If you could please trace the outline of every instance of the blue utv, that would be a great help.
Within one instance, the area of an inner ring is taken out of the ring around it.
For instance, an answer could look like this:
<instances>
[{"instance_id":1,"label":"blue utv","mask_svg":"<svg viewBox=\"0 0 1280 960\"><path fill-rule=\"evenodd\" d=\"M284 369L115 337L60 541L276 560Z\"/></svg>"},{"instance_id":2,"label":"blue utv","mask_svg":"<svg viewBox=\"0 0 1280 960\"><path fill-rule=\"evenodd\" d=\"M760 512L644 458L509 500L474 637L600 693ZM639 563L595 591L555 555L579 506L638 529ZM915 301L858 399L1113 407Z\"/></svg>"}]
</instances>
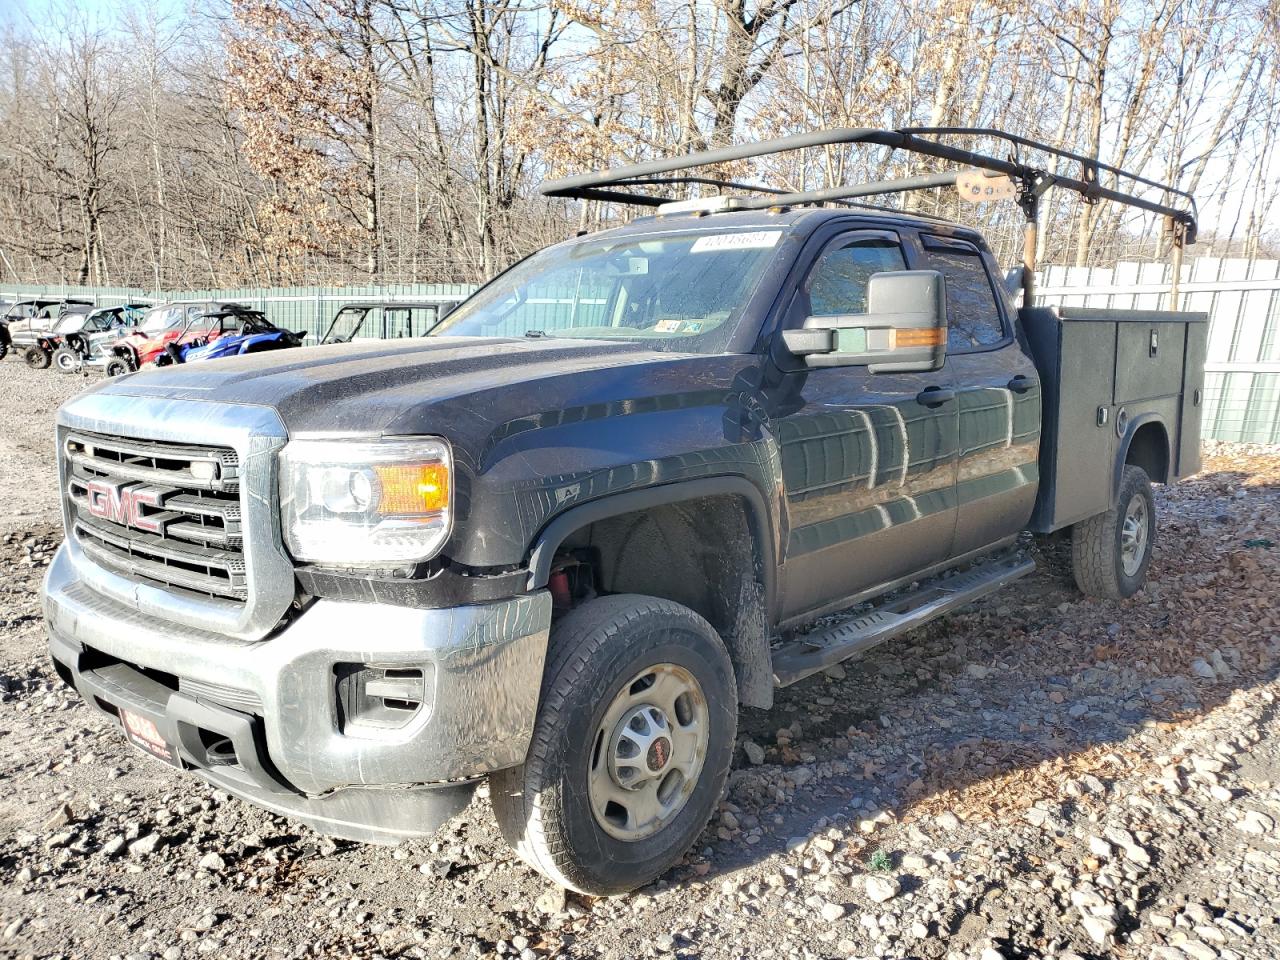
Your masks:
<instances>
[{"instance_id":1,"label":"blue utv","mask_svg":"<svg viewBox=\"0 0 1280 960\"><path fill-rule=\"evenodd\" d=\"M167 343L154 361L157 366L163 366L208 360L301 346L306 335L305 331L290 331L274 326L261 311L237 307L199 316L188 322L188 327L197 322L208 329L208 334L189 339L183 334Z\"/></svg>"}]
</instances>

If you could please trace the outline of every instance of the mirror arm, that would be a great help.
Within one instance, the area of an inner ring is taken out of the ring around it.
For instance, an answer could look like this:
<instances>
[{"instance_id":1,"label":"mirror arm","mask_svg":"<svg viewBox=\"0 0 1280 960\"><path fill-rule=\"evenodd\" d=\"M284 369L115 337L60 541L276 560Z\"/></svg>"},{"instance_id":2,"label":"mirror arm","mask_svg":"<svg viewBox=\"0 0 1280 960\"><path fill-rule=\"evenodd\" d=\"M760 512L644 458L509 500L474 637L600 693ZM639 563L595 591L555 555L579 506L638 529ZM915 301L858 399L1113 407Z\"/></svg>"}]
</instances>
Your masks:
<instances>
[{"instance_id":1,"label":"mirror arm","mask_svg":"<svg viewBox=\"0 0 1280 960\"><path fill-rule=\"evenodd\" d=\"M784 330L781 337L789 352L796 356L833 353L835 349L835 328L801 328Z\"/></svg>"}]
</instances>

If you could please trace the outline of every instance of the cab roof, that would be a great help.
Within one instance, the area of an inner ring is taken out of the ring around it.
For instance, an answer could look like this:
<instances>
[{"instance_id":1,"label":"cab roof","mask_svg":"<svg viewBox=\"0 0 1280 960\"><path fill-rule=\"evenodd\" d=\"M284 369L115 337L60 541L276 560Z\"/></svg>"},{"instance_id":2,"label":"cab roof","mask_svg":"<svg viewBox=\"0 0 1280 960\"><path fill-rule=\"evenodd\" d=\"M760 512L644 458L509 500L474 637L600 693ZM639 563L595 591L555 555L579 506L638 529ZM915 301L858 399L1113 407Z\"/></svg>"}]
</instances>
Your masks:
<instances>
[{"instance_id":1,"label":"cab roof","mask_svg":"<svg viewBox=\"0 0 1280 960\"><path fill-rule=\"evenodd\" d=\"M675 213L639 217L625 225L586 235L582 239L619 238L669 232L735 230L781 228L793 233L810 234L826 223L837 220L874 229L901 229L918 230L975 241L981 248L986 246L980 232L974 228L953 222L894 211L857 208L825 208L801 207L776 211L746 210L705 213Z\"/></svg>"}]
</instances>

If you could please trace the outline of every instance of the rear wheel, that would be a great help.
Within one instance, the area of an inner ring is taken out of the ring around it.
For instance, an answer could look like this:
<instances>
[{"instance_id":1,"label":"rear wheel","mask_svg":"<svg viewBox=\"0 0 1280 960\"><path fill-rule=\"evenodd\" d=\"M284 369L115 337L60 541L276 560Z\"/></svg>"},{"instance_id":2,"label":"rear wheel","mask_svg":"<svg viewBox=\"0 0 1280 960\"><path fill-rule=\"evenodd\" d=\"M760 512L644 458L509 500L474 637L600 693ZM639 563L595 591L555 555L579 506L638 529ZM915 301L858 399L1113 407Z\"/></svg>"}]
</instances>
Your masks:
<instances>
[{"instance_id":1,"label":"rear wheel","mask_svg":"<svg viewBox=\"0 0 1280 960\"><path fill-rule=\"evenodd\" d=\"M53 364L59 372L70 374L75 373L79 365L79 361L75 352L70 348L65 346L61 346L54 351L52 359Z\"/></svg>"},{"instance_id":2,"label":"rear wheel","mask_svg":"<svg viewBox=\"0 0 1280 960\"><path fill-rule=\"evenodd\" d=\"M1088 595L1116 599L1128 598L1138 592L1144 584L1151 559L1156 530L1156 517L1150 481L1145 471L1138 466L1126 465L1123 470L1119 495L1114 508L1072 526L1072 561L1074 577L1081 591Z\"/></svg>"},{"instance_id":3,"label":"rear wheel","mask_svg":"<svg viewBox=\"0 0 1280 960\"><path fill-rule=\"evenodd\" d=\"M737 719L736 687L730 657L715 630L695 612L673 602L634 594L599 598L569 613L553 628L532 742L524 765L491 775L491 802L504 837L524 860L560 885L591 895L620 894L647 883L678 862L704 828L722 794L732 755Z\"/></svg>"},{"instance_id":4,"label":"rear wheel","mask_svg":"<svg viewBox=\"0 0 1280 960\"><path fill-rule=\"evenodd\" d=\"M130 372L130 367L128 363L122 359L116 358L108 362L105 367L105 372L108 377L113 377L122 375Z\"/></svg>"},{"instance_id":5,"label":"rear wheel","mask_svg":"<svg viewBox=\"0 0 1280 960\"><path fill-rule=\"evenodd\" d=\"M24 353L24 360L27 366L33 369L45 369L49 367L51 362L51 354L47 351L38 346L31 346L26 349Z\"/></svg>"}]
</instances>

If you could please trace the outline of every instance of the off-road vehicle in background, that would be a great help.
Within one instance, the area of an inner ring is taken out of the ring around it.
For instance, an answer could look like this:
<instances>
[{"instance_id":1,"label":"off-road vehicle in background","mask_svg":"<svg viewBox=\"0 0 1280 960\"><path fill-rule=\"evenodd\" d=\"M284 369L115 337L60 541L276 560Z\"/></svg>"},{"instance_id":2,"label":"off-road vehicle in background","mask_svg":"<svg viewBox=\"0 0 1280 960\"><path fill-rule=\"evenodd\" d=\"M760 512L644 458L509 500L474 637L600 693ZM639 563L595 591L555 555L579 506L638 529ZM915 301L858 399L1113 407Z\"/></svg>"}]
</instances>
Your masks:
<instances>
[{"instance_id":1,"label":"off-road vehicle in background","mask_svg":"<svg viewBox=\"0 0 1280 960\"><path fill-rule=\"evenodd\" d=\"M111 346L134 333L147 318L150 305L136 304L96 311L90 318L95 321L76 333L69 333L64 337L61 349L72 355L68 359L65 354L55 350L54 364L60 371L70 373L79 372L87 368L103 370L112 359Z\"/></svg>"},{"instance_id":2,"label":"off-road vehicle in background","mask_svg":"<svg viewBox=\"0 0 1280 960\"><path fill-rule=\"evenodd\" d=\"M20 354L27 365L36 369L44 369L50 365L53 350L50 339L53 330L62 320L89 314L94 308L93 301L70 298L55 298L43 297L21 300L11 305L0 319L0 360L11 351Z\"/></svg>"},{"instance_id":3,"label":"off-road vehicle in background","mask_svg":"<svg viewBox=\"0 0 1280 960\"><path fill-rule=\"evenodd\" d=\"M360 339L392 339L427 335L459 304L458 300L388 302L374 301L345 303L339 308L320 340L321 344L350 342Z\"/></svg>"},{"instance_id":4,"label":"off-road vehicle in background","mask_svg":"<svg viewBox=\"0 0 1280 960\"><path fill-rule=\"evenodd\" d=\"M188 321L188 328L197 324L208 331L207 335L190 338L183 332L165 344L164 348L154 359L155 365L162 366L198 362L297 347L301 346L306 336L306 331L290 331L277 327L267 319L262 311L237 308L194 318Z\"/></svg>"},{"instance_id":5,"label":"off-road vehicle in background","mask_svg":"<svg viewBox=\"0 0 1280 960\"><path fill-rule=\"evenodd\" d=\"M68 316L59 321L49 334L39 344L50 352L52 364L60 373L77 373L89 359L91 345L96 337L113 333L122 337L140 322L150 303L138 302L98 308L89 313Z\"/></svg>"},{"instance_id":6,"label":"off-road vehicle in background","mask_svg":"<svg viewBox=\"0 0 1280 960\"><path fill-rule=\"evenodd\" d=\"M250 309L242 304L212 301L171 301L149 308L135 329L125 336L105 347L106 361L104 369L107 376L112 377L135 371L155 360L168 344L176 342L180 344L199 339L206 343L222 334L226 328L223 317L234 312L246 312Z\"/></svg>"},{"instance_id":7,"label":"off-road vehicle in background","mask_svg":"<svg viewBox=\"0 0 1280 960\"><path fill-rule=\"evenodd\" d=\"M1001 156L952 146L963 131L844 129L684 156L547 184L547 194L654 206L657 215L545 249L488 283L424 339L354 343L147 372L107 382L63 405L56 430L67 535L47 574L44 604L56 670L143 750L252 802L337 836L386 842L429 833L466 804L486 777L500 829L523 858L560 884L596 895L629 890L663 873L696 841L721 796L734 750L738 707L769 708L775 690L1014 582L1034 565L1017 547L1021 533L1069 531L1075 580L1090 595L1123 599L1143 586L1157 530L1151 482L1169 482L1198 470L1205 316L1172 312L1035 308L1033 263L1024 263L1022 310L1007 299L981 234L953 223L861 207L859 197L957 185L983 198L1007 194L1026 211L1031 255L1039 195L1053 184L1167 218L1177 257L1196 229L1191 199L1166 188L1156 201L1099 182L1158 188L1142 178L1003 133ZM872 143L973 169L797 193L773 189L669 203L652 192L666 182L737 187L685 171L786 150ZM1054 175L1032 160L1057 153Z\"/></svg>"}]
</instances>

